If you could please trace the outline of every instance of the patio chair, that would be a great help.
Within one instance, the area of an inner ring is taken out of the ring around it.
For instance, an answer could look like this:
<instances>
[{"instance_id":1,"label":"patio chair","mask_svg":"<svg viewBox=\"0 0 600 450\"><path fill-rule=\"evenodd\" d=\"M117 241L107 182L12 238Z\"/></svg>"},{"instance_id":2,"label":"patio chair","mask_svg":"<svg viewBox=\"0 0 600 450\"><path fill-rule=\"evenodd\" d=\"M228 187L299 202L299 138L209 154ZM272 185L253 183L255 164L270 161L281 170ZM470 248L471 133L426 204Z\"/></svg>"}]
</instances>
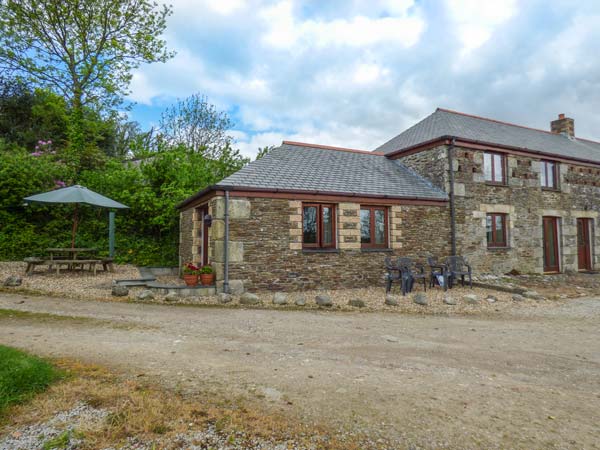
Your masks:
<instances>
[{"instance_id":1,"label":"patio chair","mask_svg":"<svg viewBox=\"0 0 600 450\"><path fill-rule=\"evenodd\" d=\"M395 260L388 256L387 255L384 262L385 268L387 272L386 277L386 293L390 293L393 281L401 281L401 274L400 269Z\"/></svg>"},{"instance_id":2,"label":"patio chair","mask_svg":"<svg viewBox=\"0 0 600 450\"><path fill-rule=\"evenodd\" d=\"M403 294L404 296L407 292L411 292L415 281L422 280L424 289L426 292L427 277L424 266L422 264L414 262L411 258L403 257L398 257L398 265L401 269Z\"/></svg>"},{"instance_id":3,"label":"patio chair","mask_svg":"<svg viewBox=\"0 0 600 450\"><path fill-rule=\"evenodd\" d=\"M445 283L446 266L443 263L439 262L437 257L433 256L427 257L427 261L430 271L430 287L433 288L437 282L438 285L446 284ZM443 279L442 283L439 282L440 275Z\"/></svg>"},{"instance_id":4,"label":"patio chair","mask_svg":"<svg viewBox=\"0 0 600 450\"><path fill-rule=\"evenodd\" d=\"M463 256L451 256L446 258L445 263L447 270L447 278L449 278L449 283L451 288L456 279L460 276L463 287L465 284L465 276L468 276L470 289L472 286L472 271L471 267Z\"/></svg>"}]
</instances>

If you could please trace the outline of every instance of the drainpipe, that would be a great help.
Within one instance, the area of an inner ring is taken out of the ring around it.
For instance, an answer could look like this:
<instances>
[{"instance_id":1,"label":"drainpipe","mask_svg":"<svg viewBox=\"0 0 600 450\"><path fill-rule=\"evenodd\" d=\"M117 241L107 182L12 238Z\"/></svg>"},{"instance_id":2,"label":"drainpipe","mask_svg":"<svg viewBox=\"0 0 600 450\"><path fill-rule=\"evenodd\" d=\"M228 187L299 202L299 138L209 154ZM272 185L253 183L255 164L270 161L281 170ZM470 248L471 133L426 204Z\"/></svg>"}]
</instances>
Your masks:
<instances>
[{"instance_id":1,"label":"drainpipe","mask_svg":"<svg viewBox=\"0 0 600 450\"><path fill-rule=\"evenodd\" d=\"M228 254L229 234L229 192L227 189L225 192L225 198L224 217L225 223L224 246L224 269L223 292L225 293L229 293L229 258Z\"/></svg>"},{"instance_id":2,"label":"drainpipe","mask_svg":"<svg viewBox=\"0 0 600 450\"><path fill-rule=\"evenodd\" d=\"M453 152L455 144L455 138L453 138L450 145L447 150L447 153L449 165L449 177L450 181L449 194L450 205L451 233L451 250L452 256L456 256L456 216L455 209L454 186L453 156Z\"/></svg>"}]
</instances>

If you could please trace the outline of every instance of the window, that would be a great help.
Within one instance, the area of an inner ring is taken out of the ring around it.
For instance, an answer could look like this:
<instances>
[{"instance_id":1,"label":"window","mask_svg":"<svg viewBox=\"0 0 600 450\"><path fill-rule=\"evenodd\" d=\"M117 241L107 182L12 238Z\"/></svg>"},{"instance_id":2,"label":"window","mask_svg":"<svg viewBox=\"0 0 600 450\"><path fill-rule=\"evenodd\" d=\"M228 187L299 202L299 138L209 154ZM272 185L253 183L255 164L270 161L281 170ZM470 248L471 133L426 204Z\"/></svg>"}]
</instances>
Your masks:
<instances>
[{"instance_id":1,"label":"window","mask_svg":"<svg viewBox=\"0 0 600 450\"><path fill-rule=\"evenodd\" d=\"M554 162L548 161L541 161L541 184L542 188L553 189L558 189L557 177L558 171L558 164Z\"/></svg>"},{"instance_id":2,"label":"window","mask_svg":"<svg viewBox=\"0 0 600 450\"><path fill-rule=\"evenodd\" d=\"M485 152L484 155L484 178L486 182L498 184L506 184L506 167L505 155L494 153L489 153Z\"/></svg>"},{"instance_id":3,"label":"window","mask_svg":"<svg viewBox=\"0 0 600 450\"><path fill-rule=\"evenodd\" d=\"M387 225L388 221L387 214L387 208L374 206L361 206L360 213L361 241L361 247L366 248L388 248L388 234Z\"/></svg>"},{"instance_id":4,"label":"window","mask_svg":"<svg viewBox=\"0 0 600 450\"><path fill-rule=\"evenodd\" d=\"M486 219L487 244L489 248L507 247L506 214L492 213L494 214L487 214Z\"/></svg>"},{"instance_id":5,"label":"window","mask_svg":"<svg viewBox=\"0 0 600 450\"><path fill-rule=\"evenodd\" d=\"M303 247L308 248L335 248L335 207L331 204L303 204Z\"/></svg>"}]
</instances>

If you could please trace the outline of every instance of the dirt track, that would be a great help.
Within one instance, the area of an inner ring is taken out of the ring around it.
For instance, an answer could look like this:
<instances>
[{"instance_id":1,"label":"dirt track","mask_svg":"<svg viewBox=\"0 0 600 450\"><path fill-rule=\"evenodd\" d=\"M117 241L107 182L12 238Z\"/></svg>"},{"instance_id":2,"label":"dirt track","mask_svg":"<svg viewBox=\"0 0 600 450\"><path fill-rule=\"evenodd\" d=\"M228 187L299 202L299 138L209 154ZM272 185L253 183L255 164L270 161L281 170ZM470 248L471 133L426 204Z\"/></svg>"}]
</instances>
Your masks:
<instances>
[{"instance_id":1,"label":"dirt track","mask_svg":"<svg viewBox=\"0 0 600 450\"><path fill-rule=\"evenodd\" d=\"M100 320L56 320L50 317L0 317L0 343L27 349L41 355L73 357L137 374L156 376L169 385L262 399L267 406L313 421L387 437L427 448L600 448L600 299L580 299L555 308L518 308L513 315L492 318L411 316L397 314L284 311L201 308L69 300L0 294L0 308L91 318Z\"/></svg>"}]
</instances>

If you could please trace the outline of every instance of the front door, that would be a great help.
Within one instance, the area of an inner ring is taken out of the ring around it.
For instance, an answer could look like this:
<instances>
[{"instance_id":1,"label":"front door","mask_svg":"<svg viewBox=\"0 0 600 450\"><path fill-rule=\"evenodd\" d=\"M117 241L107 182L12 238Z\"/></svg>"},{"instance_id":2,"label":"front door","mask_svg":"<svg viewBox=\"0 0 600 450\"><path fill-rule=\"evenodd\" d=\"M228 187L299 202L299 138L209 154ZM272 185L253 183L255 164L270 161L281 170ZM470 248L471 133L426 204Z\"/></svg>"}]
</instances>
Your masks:
<instances>
[{"instance_id":1,"label":"front door","mask_svg":"<svg viewBox=\"0 0 600 450\"><path fill-rule=\"evenodd\" d=\"M585 218L577 218L577 235L578 257L578 269L581 271L587 271L592 270L591 257L590 232L591 219Z\"/></svg>"},{"instance_id":2,"label":"front door","mask_svg":"<svg viewBox=\"0 0 600 450\"><path fill-rule=\"evenodd\" d=\"M544 267L544 272L560 272L558 237L558 218L554 217L543 217L543 245Z\"/></svg>"}]
</instances>

